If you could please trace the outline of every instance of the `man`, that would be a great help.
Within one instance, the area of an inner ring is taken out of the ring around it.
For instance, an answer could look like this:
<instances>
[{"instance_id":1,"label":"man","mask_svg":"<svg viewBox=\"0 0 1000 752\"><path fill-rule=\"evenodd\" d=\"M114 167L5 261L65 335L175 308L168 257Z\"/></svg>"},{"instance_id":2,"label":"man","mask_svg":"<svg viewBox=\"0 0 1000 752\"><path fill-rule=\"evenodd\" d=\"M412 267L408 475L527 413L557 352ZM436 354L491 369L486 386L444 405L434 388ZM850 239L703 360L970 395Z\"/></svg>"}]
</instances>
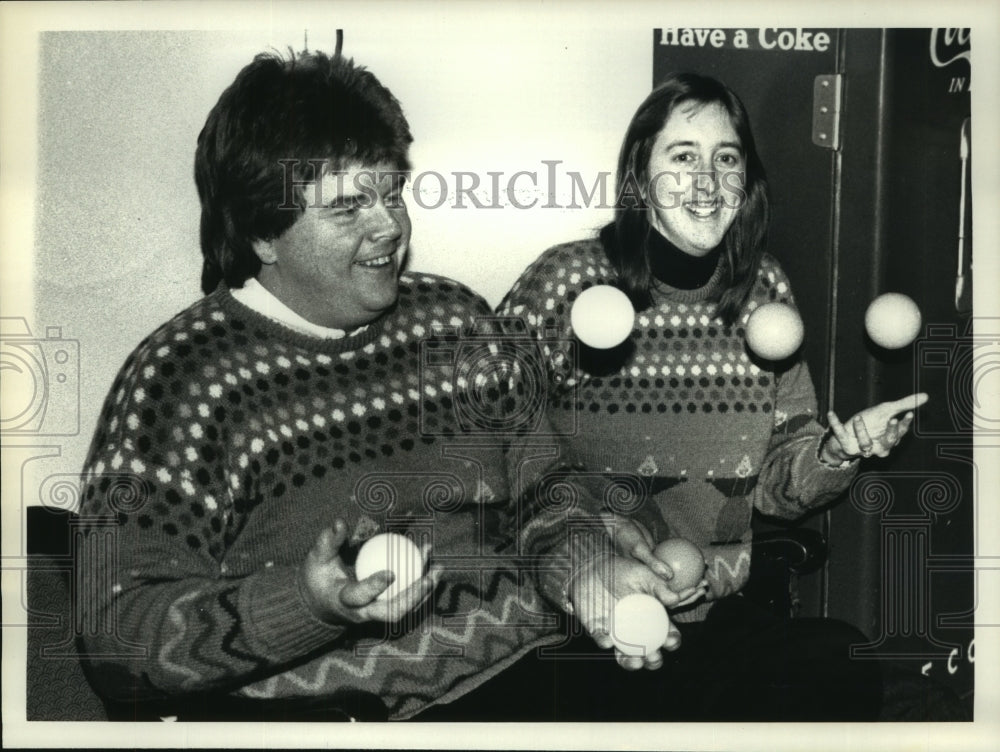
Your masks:
<instances>
[{"instance_id":1,"label":"man","mask_svg":"<svg viewBox=\"0 0 1000 752\"><path fill-rule=\"evenodd\" d=\"M486 431L465 432L461 408L472 400L489 414L518 398L508 382L465 381L447 354L490 308L471 291L445 278L401 272L411 228L400 192L407 172L410 132L397 100L371 73L338 56L307 52L290 60L263 54L242 70L211 112L198 141L194 171L202 206L203 298L146 338L126 361L107 398L84 470L82 509L90 533L81 564L86 584L88 618L108 627L84 640L83 651L93 682L121 717L240 718L330 718L335 707L355 717L372 705L388 718L402 719L465 694L540 645L560 641L560 623L550 603L573 610L604 647L610 597L599 574L614 562L616 596L637 589L673 597L643 565L605 556L604 534L586 506L533 508L524 525L516 522L536 495L525 493L540 470L524 471L531 452ZM383 571L357 581L350 563L365 540L385 530L408 535L435 564L400 592L386 593L394 575ZM117 523L114 547L103 549L109 517Z\"/></svg>"}]
</instances>

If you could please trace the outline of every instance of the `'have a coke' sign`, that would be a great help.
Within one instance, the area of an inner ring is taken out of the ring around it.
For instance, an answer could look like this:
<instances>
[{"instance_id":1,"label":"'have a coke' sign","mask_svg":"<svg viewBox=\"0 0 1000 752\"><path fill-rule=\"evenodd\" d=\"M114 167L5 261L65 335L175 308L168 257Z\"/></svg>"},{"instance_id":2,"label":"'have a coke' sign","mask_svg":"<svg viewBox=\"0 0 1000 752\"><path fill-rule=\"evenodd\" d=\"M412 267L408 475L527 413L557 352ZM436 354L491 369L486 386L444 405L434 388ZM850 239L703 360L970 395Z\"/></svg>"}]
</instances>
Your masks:
<instances>
[{"instance_id":1,"label":"'have a coke' sign","mask_svg":"<svg viewBox=\"0 0 1000 752\"><path fill-rule=\"evenodd\" d=\"M826 52L830 50L834 35L831 30L821 29L804 29L762 28L758 29L688 28L666 28L658 30L658 44L662 46L729 49L768 50L807 52Z\"/></svg>"}]
</instances>

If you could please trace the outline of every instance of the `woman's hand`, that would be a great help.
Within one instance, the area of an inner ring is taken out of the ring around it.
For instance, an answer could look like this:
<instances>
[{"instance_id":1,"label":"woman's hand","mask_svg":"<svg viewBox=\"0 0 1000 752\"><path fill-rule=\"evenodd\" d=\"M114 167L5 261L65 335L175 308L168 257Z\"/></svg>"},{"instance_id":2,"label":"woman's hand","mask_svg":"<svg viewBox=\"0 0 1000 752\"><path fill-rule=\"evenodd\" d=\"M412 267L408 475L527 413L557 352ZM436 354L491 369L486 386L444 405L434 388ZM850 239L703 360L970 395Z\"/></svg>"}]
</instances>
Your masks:
<instances>
[{"instance_id":1,"label":"woman's hand","mask_svg":"<svg viewBox=\"0 0 1000 752\"><path fill-rule=\"evenodd\" d=\"M707 595L708 581L704 579L696 585L676 593L669 588L669 583L673 578L674 574L670 566L656 557L653 551L654 541L651 533L640 523L632 519L604 513L602 519L619 557L631 558L644 564L654 573L667 582L666 598L658 598L669 608L678 608L690 605Z\"/></svg>"},{"instance_id":2,"label":"woman's hand","mask_svg":"<svg viewBox=\"0 0 1000 752\"><path fill-rule=\"evenodd\" d=\"M678 598L666 585L665 581L643 564L627 557L610 555L599 557L587 564L576 574L569 590L569 597L575 613L583 626L599 647L606 649L614 647L610 632L614 607L618 600L631 593L643 593L653 596L666 606L668 603L676 605ZM625 670L638 670L643 668L654 670L662 667L663 659L660 648L644 656L627 656L615 647L616 660ZM669 630L661 649L672 651L680 646L680 633L668 618Z\"/></svg>"},{"instance_id":3,"label":"woman's hand","mask_svg":"<svg viewBox=\"0 0 1000 752\"><path fill-rule=\"evenodd\" d=\"M820 453L821 460L830 465L836 465L860 457L886 457L908 431L913 419L913 411L929 400L927 393L917 393L895 401L885 402L857 413L846 424L842 424L832 410L828 414L831 433L823 444ZM895 416L905 411L905 416L900 420Z\"/></svg>"},{"instance_id":4,"label":"woman's hand","mask_svg":"<svg viewBox=\"0 0 1000 752\"><path fill-rule=\"evenodd\" d=\"M316 616L327 623L344 625L368 622L397 622L406 614L420 607L430 595L436 583L437 572L432 570L393 597L381 599L377 597L393 583L395 577L391 571L378 572L358 582L340 558L339 551L346 538L346 527L343 521L337 519L333 528L322 531L307 556L302 569L302 589L309 607ZM430 547L426 545L422 551L425 569L429 557Z\"/></svg>"},{"instance_id":5,"label":"woman's hand","mask_svg":"<svg viewBox=\"0 0 1000 752\"><path fill-rule=\"evenodd\" d=\"M651 534L644 525L630 518L620 516L607 512L600 515L618 556L631 558L641 562L662 578L669 580L673 577L673 572L667 564L655 558L653 551L654 540Z\"/></svg>"}]
</instances>

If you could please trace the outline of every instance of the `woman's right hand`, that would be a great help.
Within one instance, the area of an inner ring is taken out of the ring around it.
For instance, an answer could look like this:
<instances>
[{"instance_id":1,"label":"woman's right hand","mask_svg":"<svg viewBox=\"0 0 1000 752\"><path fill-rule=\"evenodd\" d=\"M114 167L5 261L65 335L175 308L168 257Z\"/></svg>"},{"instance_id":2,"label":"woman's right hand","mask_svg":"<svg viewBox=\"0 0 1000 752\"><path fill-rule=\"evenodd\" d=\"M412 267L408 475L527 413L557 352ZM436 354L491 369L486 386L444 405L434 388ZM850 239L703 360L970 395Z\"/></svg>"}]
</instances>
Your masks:
<instances>
[{"instance_id":1,"label":"woman's right hand","mask_svg":"<svg viewBox=\"0 0 1000 752\"><path fill-rule=\"evenodd\" d=\"M392 584L395 575L388 571L378 572L358 582L341 559L339 552L347 536L345 523L338 519L332 529L328 528L322 531L307 556L301 571L302 590L311 611L322 621L335 625L346 625L367 622L397 622L406 614L420 607L430 596L436 584L438 572L433 569L393 597L379 600L378 596ZM422 550L425 567L429 556L429 545Z\"/></svg>"},{"instance_id":2,"label":"woman's right hand","mask_svg":"<svg viewBox=\"0 0 1000 752\"><path fill-rule=\"evenodd\" d=\"M604 513L602 518L609 536L611 536L615 552L619 556L634 559L644 564L653 572L669 584L674 575L670 566L656 557L653 552L654 542L652 535L642 524L632 519L615 515L611 513ZM680 608L695 603L707 594L708 581L704 579L696 585L676 593L668 587L669 597L660 599L667 608Z\"/></svg>"},{"instance_id":3,"label":"woman's right hand","mask_svg":"<svg viewBox=\"0 0 1000 752\"><path fill-rule=\"evenodd\" d=\"M600 515L608 534L611 538L615 553L620 556L635 559L645 564L655 573L667 581L673 577L673 572L667 564L655 558L652 551L654 543L651 533L640 523L630 518L624 517L607 512Z\"/></svg>"}]
</instances>

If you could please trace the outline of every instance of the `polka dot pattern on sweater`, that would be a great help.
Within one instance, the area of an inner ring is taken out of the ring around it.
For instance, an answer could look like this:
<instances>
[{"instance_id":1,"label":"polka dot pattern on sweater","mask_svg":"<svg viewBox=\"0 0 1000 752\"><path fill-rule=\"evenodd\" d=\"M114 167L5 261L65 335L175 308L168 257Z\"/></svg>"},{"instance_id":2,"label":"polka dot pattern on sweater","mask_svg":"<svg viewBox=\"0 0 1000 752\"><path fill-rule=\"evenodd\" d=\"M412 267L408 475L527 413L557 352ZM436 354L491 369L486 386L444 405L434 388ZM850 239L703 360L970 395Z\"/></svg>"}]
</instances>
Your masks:
<instances>
[{"instance_id":1,"label":"polka dot pattern on sweater","mask_svg":"<svg viewBox=\"0 0 1000 752\"><path fill-rule=\"evenodd\" d=\"M745 326L752 312L764 301L790 301L790 288L775 267L765 267L759 276L760 293L750 301L736 325L725 325L715 314L715 303L710 300L679 301L661 298L651 309L637 313L628 360L610 379L580 370L571 377L571 384L582 384L574 401L563 400L562 408L609 414L664 413L770 413L774 406L768 397L774 378L750 359L745 343ZM549 336L574 338L566 307L582 291L596 284L609 284L613 277L611 268L584 254L559 253L565 246L538 261L531 274L522 278L512 289L507 299L517 301L524 279L535 281L541 297L534 305L514 304L505 309L506 313L524 317L531 327L547 329Z\"/></svg>"},{"instance_id":2,"label":"polka dot pattern on sweater","mask_svg":"<svg viewBox=\"0 0 1000 752\"><path fill-rule=\"evenodd\" d=\"M470 304L479 299L462 287L428 274L402 279L399 308L392 319L408 323L390 330L375 324L357 336L332 341L319 350L314 340L306 345L278 325L255 316L221 291L183 313L149 337L124 368L102 412L104 427L94 436L95 460L84 472L88 478L121 471L143 476L154 503L139 512L138 524L145 528L157 526L168 536L181 536L192 549L205 547L214 555L221 552L220 532L233 514L243 514L268 499L278 499L309 482L353 464L384 460L457 432L451 369L427 368L419 361L426 349L454 344L468 325Z\"/></svg>"},{"instance_id":3,"label":"polka dot pattern on sweater","mask_svg":"<svg viewBox=\"0 0 1000 752\"><path fill-rule=\"evenodd\" d=\"M617 279L599 240L589 239L552 247L527 269L501 305L501 313L524 317L547 357L551 376L548 414L553 425L566 436L577 462L608 474L633 474L645 480L645 498L630 515L644 526L657 542L671 536L686 537L705 551L712 592L717 598L740 590L749 574L750 517L754 506L766 514L795 518L807 507L843 489L846 476L822 467L816 455L822 428L816 420L816 400L806 364L794 361L777 366L754 359L745 345L745 326L756 307L776 300L794 304L789 284L775 258L764 255L747 303L733 322L727 324L716 313L718 300L725 290L725 270L721 263L702 287L685 290L654 281L648 306L638 306L631 337L619 347L594 351L576 341L567 307L581 290L594 284L615 284ZM708 606L699 606L678 616L683 621L703 618Z\"/></svg>"}]
</instances>

